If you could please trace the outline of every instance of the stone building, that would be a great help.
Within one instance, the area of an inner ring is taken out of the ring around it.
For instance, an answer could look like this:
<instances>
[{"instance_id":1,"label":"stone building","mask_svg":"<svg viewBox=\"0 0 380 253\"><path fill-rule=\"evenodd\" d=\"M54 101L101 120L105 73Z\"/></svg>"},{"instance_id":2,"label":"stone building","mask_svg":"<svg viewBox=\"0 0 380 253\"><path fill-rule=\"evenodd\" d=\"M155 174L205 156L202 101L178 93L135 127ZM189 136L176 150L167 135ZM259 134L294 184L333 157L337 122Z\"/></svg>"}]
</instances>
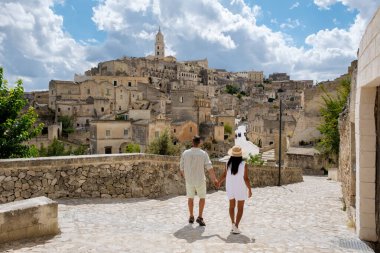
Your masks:
<instances>
[{"instance_id":1,"label":"stone building","mask_svg":"<svg viewBox=\"0 0 380 253\"><path fill-rule=\"evenodd\" d=\"M171 123L171 127L172 135L180 142L187 142L191 143L194 136L194 135L198 135L198 125L194 122L189 120L187 121L175 121Z\"/></svg>"},{"instance_id":2,"label":"stone building","mask_svg":"<svg viewBox=\"0 0 380 253\"><path fill-rule=\"evenodd\" d=\"M289 74L288 76L286 73L272 73L274 74L270 74L268 79L272 81L281 81L290 80Z\"/></svg>"},{"instance_id":3,"label":"stone building","mask_svg":"<svg viewBox=\"0 0 380 253\"><path fill-rule=\"evenodd\" d=\"M303 175L323 175L325 170L325 162L319 151L312 147L291 147L286 151L285 162L285 167L294 167L303 168Z\"/></svg>"},{"instance_id":4,"label":"stone building","mask_svg":"<svg viewBox=\"0 0 380 253\"><path fill-rule=\"evenodd\" d=\"M95 120L91 122L90 129L90 148L91 154L105 154L124 153L124 150L128 143L132 143L132 129L130 121L118 120Z\"/></svg>"},{"instance_id":5,"label":"stone building","mask_svg":"<svg viewBox=\"0 0 380 253\"><path fill-rule=\"evenodd\" d=\"M166 130L170 131L170 121L164 118L157 118L159 119L151 120L146 120L144 119L140 120L132 121L132 141L140 146L141 152L145 152L149 145L154 139L158 137Z\"/></svg>"},{"instance_id":6,"label":"stone building","mask_svg":"<svg viewBox=\"0 0 380 253\"><path fill-rule=\"evenodd\" d=\"M171 117L173 121L185 121L189 120L197 123L197 125L211 120L211 102L206 93L198 91L194 89L183 89L179 90L175 90L171 92Z\"/></svg>"},{"instance_id":7,"label":"stone building","mask_svg":"<svg viewBox=\"0 0 380 253\"><path fill-rule=\"evenodd\" d=\"M162 33L161 32L160 27L159 30L157 34L156 33L155 50L155 56L159 58L161 58L165 57L165 50L164 37Z\"/></svg>"},{"instance_id":8,"label":"stone building","mask_svg":"<svg viewBox=\"0 0 380 253\"><path fill-rule=\"evenodd\" d=\"M380 144L380 111L379 107L380 95L380 58L380 52L378 43L380 36L380 28L378 25L380 22L380 7L368 25L360 43L358 54L358 66L357 83L355 105L355 143L356 150L355 154L356 160L356 231L361 239L379 243L380 241Z\"/></svg>"}]
</instances>

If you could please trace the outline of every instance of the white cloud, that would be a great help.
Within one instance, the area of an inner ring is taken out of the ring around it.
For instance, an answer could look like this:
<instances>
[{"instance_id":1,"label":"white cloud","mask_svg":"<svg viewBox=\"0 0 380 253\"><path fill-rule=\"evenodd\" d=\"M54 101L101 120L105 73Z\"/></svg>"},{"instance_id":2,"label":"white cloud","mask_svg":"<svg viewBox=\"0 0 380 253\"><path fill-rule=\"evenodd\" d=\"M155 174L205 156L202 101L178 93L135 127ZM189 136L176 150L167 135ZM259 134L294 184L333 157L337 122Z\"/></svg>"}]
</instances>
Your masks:
<instances>
[{"instance_id":1,"label":"white cloud","mask_svg":"<svg viewBox=\"0 0 380 253\"><path fill-rule=\"evenodd\" d=\"M300 6L300 3L299 2L295 2L289 9L291 10L296 8Z\"/></svg>"},{"instance_id":2,"label":"white cloud","mask_svg":"<svg viewBox=\"0 0 380 253\"><path fill-rule=\"evenodd\" d=\"M262 70L267 74L274 72L288 72L292 78L321 80L332 79L344 73L351 60L355 59L357 48L362 34L373 10L375 1L368 0L373 4L357 2L353 0L314 0L315 4L322 8L329 8L333 3L341 2L351 9L357 9L359 13L349 29L322 30L308 36L305 40L305 47L294 47L293 38L282 32L275 32L264 25L257 25L256 20L264 13L259 6L248 4L242 0L194 0L190 1L172 0L144 0L140 1L130 0L101 0L93 10L93 19L98 29L106 32L107 36L105 43L89 40L76 42L71 36L63 31L63 19L52 11L53 4L58 2L51 0L3 0L0 4L0 62L4 64L6 73L13 78L21 77L29 83L25 86L30 89L38 89L47 88L49 79L71 80L75 72L80 73L90 68L91 64L124 56L143 56L154 53L154 37L160 25L165 37L167 55L174 55L180 60L187 60L208 58L210 67L227 69L232 71L253 69ZM303 26L298 19L289 19L282 26L284 30ZM271 23L278 23L276 19L272 19Z\"/></svg>"},{"instance_id":3,"label":"white cloud","mask_svg":"<svg viewBox=\"0 0 380 253\"><path fill-rule=\"evenodd\" d=\"M288 29L286 28L293 29L299 27L301 24L299 20L297 19L294 20L290 18L288 18L286 23L283 23L279 26L283 29Z\"/></svg>"},{"instance_id":4,"label":"white cloud","mask_svg":"<svg viewBox=\"0 0 380 253\"><path fill-rule=\"evenodd\" d=\"M82 71L91 65L85 60L86 52L84 47L73 40L69 35L64 33L62 29L63 20L62 17L55 15L51 8L55 2L51 0L40 0L22 1L3 0L0 4L0 61L11 84L16 80L22 76L26 89L47 89L49 80L54 79L64 78L76 71Z\"/></svg>"}]
</instances>

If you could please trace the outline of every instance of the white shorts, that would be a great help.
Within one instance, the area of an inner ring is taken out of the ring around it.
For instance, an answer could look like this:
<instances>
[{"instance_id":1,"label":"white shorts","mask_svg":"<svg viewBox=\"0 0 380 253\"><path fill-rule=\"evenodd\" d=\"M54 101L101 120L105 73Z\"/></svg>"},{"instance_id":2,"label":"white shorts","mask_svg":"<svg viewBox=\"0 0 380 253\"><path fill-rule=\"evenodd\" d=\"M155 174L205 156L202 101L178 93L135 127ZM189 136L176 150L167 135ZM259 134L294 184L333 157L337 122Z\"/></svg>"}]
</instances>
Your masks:
<instances>
[{"instance_id":1,"label":"white shorts","mask_svg":"<svg viewBox=\"0 0 380 253\"><path fill-rule=\"evenodd\" d=\"M203 183L197 186L191 185L187 183L186 184L186 189L187 197L190 198L194 198L196 194L194 193L196 192L199 198L205 198L206 196L206 182L204 181Z\"/></svg>"}]
</instances>

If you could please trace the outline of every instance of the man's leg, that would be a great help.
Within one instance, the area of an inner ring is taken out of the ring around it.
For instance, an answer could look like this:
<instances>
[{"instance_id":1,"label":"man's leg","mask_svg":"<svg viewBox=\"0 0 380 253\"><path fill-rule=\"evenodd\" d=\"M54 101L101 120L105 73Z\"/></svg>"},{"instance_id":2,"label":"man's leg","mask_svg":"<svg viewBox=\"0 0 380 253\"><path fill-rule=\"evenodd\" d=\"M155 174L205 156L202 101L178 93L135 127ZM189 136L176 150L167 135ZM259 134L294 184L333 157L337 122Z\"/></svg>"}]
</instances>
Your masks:
<instances>
[{"instance_id":1,"label":"man's leg","mask_svg":"<svg viewBox=\"0 0 380 253\"><path fill-rule=\"evenodd\" d=\"M194 209L194 199L192 198L188 198L188 205L190 217L194 217L193 211Z\"/></svg>"},{"instance_id":2,"label":"man's leg","mask_svg":"<svg viewBox=\"0 0 380 253\"><path fill-rule=\"evenodd\" d=\"M196 221L198 222L200 226L204 226L206 225L203 219L203 211L205 206L206 190L206 182L203 183L203 184L196 188L197 192L197 193L199 197L199 215Z\"/></svg>"},{"instance_id":3,"label":"man's leg","mask_svg":"<svg viewBox=\"0 0 380 253\"><path fill-rule=\"evenodd\" d=\"M186 183L186 191L188 199L188 207L190 216L189 219L189 223L193 223L194 221L194 216L193 212L194 208L194 201L195 191L195 187Z\"/></svg>"},{"instance_id":4,"label":"man's leg","mask_svg":"<svg viewBox=\"0 0 380 253\"><path fill-rule=\"evenodd\" d=\"M203 216L203 212L205 204L205 198L200 198L199 201L199 214L198 216L202 218Z\"/></svg>"}]
</instances>

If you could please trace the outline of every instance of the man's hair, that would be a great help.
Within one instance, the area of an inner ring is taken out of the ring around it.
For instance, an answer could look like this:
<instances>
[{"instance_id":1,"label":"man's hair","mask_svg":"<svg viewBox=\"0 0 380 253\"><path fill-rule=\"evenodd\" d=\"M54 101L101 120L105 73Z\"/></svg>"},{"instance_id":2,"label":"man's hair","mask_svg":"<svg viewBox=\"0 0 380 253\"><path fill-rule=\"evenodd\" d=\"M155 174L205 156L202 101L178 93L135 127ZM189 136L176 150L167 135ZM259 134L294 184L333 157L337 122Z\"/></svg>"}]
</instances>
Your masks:
<instances>
[{"instance_id":1,"label":"man's hair","mask_svg":"<svg viewBox=\"0 0 380 253\"><path fill-rule=\"evenodd\" d=\"M196 135L196 136L193 137L193 140L192 140L195 145L199 145L201 140L201 138L200 137Z\"/></svg>"}]
</instances>

